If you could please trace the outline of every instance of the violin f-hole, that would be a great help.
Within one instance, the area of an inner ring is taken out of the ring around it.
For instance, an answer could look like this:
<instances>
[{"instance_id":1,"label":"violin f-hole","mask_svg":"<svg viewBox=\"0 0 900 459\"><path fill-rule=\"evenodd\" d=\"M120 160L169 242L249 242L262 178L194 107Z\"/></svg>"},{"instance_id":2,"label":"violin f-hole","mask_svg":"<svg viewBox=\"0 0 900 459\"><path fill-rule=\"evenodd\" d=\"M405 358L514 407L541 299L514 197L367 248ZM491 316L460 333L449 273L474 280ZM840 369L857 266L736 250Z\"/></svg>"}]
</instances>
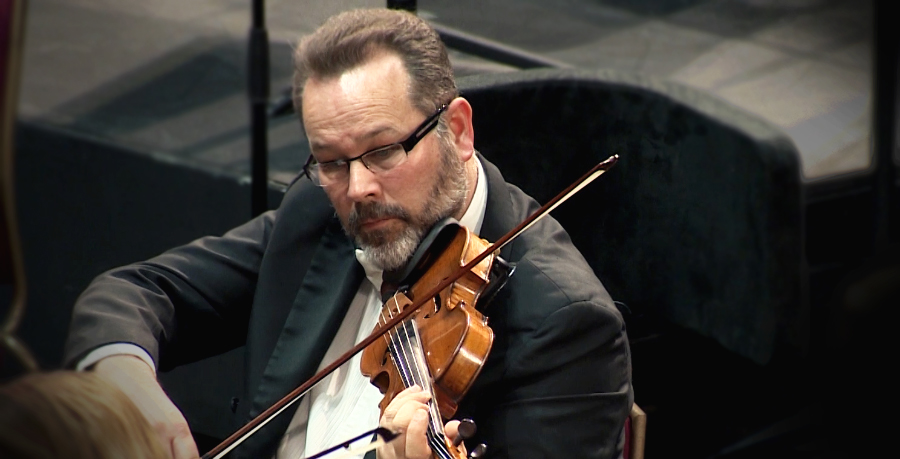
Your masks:
<instances>
[{"instance_id":1,"label":"violin f-hole","mask_svg":"<svg viewBox=\"0 0 900 459\"><path fill-rule=\"evenodd\" d=\"M442 306L442 299L439 293L432 299L433 305L432 311L430 311L424 314L424 318L431 318L433 314L437 314L441 310Z\"/></svg>"}]
</instances>

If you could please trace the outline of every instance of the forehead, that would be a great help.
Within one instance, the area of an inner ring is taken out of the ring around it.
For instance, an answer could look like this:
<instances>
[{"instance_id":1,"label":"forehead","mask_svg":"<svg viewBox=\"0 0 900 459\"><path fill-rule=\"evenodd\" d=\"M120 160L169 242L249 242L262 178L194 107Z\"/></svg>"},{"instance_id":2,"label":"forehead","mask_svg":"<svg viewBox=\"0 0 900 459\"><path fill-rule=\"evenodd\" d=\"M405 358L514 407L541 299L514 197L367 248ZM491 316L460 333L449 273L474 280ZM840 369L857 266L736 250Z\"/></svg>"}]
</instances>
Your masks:
<instances>
[{"instance_id":1,"label":"forehead","mask_svg":"<svg viewBox=\"0 0 900 459\"><path fill-rule=\"evenodd\" d=\"M340 121L346 117L356 117L363 121L380 114L386 115L393 113L400 116L412 108L409 99L409 77L401 59L393 53L383 52L372 57L362 64L335 77L319 78L310 78L304 86L302 106L304 124L309 128L316 128L334 121Z\"/></svg>"}]
</instances>

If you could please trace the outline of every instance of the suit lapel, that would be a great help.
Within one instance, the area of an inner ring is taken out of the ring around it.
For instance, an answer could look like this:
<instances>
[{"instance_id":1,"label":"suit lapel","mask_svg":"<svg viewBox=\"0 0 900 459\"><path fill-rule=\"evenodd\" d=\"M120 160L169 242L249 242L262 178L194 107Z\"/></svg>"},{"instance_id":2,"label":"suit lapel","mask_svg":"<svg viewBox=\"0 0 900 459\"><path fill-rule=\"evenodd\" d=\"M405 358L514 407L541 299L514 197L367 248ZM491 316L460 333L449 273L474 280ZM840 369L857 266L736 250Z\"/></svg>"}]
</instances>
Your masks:
<instances>
[{"instance_id":1,"label":"suit lapel","mask_svg":"<svg viewBox=\"0 0 900 459\"><path fill-rule=\"evenodd\" d=\"M314 374L333 339L364 276L364 272L355 257L353 245L340 230L338 225L332 225L324 234L319 248L311 260L310 265L263 374L253 400L251 417L255 417L305 381ZM264 451L277 445L277 441L286 429L296 409L296 404L286 410L248 441L247 451Z\"/></svg>"}]
</instances>

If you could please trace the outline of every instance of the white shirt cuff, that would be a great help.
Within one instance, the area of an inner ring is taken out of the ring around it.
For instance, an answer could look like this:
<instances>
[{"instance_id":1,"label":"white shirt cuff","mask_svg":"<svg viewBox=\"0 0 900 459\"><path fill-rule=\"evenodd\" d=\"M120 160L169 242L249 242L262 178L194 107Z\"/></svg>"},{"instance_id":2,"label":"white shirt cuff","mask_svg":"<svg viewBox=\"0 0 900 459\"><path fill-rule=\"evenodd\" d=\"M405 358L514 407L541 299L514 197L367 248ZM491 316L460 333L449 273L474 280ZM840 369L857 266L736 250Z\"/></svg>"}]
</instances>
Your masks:
<instances>
[{"instance_id":1,"label":"white shirt cuff","mask_svg":"<svg viewBox=\"0 0 900 459\"><path fill-rule=\"evenodd\" d=\"M154 361L147 351L139 346L129 343L116 343L99 347L90 352L87 356L77 363L76 368L77 371L83 371L104 358L115 355L132 355L139 358L149 365L155 372L156 368Z\"/></svg>"}]
</instances>

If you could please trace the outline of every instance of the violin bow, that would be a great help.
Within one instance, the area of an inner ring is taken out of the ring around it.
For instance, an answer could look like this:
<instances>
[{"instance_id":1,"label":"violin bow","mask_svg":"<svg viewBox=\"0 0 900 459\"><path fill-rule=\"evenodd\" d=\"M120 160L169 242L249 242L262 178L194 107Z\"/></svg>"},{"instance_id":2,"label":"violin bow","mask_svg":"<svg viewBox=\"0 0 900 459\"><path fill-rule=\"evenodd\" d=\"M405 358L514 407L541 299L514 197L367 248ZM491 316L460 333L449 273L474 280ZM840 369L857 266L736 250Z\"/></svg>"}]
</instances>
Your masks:
<instances>
[{"instance_id":1,"label":"violin bow","mask_svg":"<svg viewBox=\"0 0 900 459\"><path fill-rule=\"evenodd\" d=\"M202 459L219 459L250 437L275 417L297 401L319 382L372 343L411 315L430 299L434 297L457 280L491 254L499 250L521 234L557 207L615 165L618 160L618 155L614 155L596 165L530 216L467 263L442 281L425 294L334 361L253 419L214 448L202 456Z\"/></svg>"},{"instance_id":2,"label":"violin bow","mask_svg":"<svg viewBox=\"0 0 900 459\"><path fill-rule=\"evenodd\" d=\"M306 459L317 459L344 448L344 451L333 456L329 459L344 459L362 455L374 449L395 439L399 434L382 427L379 427L363 433L342 443L326 449ZM371 436L376 436L376 440L368 442L366 445L354 447L351 445L360 440L373 437Z\"/></svg>"}]
</instances>

